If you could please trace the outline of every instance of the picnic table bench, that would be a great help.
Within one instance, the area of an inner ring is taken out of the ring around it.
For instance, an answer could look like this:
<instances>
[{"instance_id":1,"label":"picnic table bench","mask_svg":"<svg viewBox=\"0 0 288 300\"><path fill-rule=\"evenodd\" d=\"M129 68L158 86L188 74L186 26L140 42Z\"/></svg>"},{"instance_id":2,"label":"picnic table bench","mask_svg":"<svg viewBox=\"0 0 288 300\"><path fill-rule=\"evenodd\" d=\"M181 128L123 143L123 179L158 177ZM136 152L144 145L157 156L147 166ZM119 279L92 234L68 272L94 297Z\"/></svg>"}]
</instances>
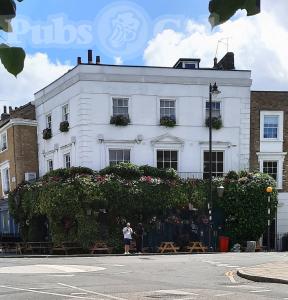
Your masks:
<instances>
[{"instance_id":1,"label":"picnic table bench","mask_svg":"<svg viewBox=\"0 0 288 300\"><path fill-rule=\"evenodd\" d=\"M27 242L25 250L26 251L30 252L29 251L33 254L36 252L42 254L51 254L53 246L53 243L51 242Z\"/></svg>"},{"instance_id":2,"label":"picnic table bench","mask_svg":"<svg viewBox=\"0 0 288 300\"><path fill-rule=\"evenodd\" d=\"M191 253L195 251L196 252L203 252L203 253L207 251L207 247L206 247L201 243L203 242L196 241L192 241L194 242L190 242L188 246L186 247L189 252Z\"/></svg>"},{"instance_id":3,"label":"picnic table bench","mask_svg":"<svg viewBox=\"0 0 288 300\"><path fill-rule=\"evenodd\" d=\"M95 254L95 252L104 252L110 254L112 251L112 247L108 247L106 243L107 242L101 241L96 241L90 249L89 249L91 254Z\"/></svg>"},{"instance_id":4,"label":"picnic table bench","mask_svg":"<svg viewBox=\"0 0 288 300\"><path fill-rule=\"evenodd\" d=\"M68 255L71 250L71 252L74 251L79 252L83 250L83 249L79 243L77 242L62 242L61 244L55 247L53 247L52 252L64 252L66 256L67 255Z\"/></svg>"},{"instance_id":5,"label":"picnic table bench","mask_svg":"<svg viewBox=\"0 0 288 300\"><path fill-rule=\"evenodd\" d=\"M0 242L0 249L1 249L3 253L15 252L17 254L22 254L24 249L26 248L26 244L21 242Z\"/></svg>"},{"instance_id":6,"label":"picnic table bench","mask_svg":"<svg viewBox=\"0 0 288 300\"><path fill-rule=\"evenodd\" d=\"M177 252L180 248L181 247L177 247L174 242L162 242L158 248L158 251L161 253L168 252L172 252L177 253Z\"/></svg>"}]
</instances>

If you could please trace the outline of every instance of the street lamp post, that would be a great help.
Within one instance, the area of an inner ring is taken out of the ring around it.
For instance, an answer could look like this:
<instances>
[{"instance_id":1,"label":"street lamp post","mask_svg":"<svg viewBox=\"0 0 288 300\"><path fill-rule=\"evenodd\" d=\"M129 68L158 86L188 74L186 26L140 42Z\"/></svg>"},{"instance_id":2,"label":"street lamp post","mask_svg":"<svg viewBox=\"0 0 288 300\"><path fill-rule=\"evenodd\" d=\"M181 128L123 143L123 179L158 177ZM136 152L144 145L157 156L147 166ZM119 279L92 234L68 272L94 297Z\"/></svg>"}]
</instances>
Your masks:
<instances>
[{"instance_id":1,"label":"street lamp post","mask_svg":"<svg viewBox=\"0 0 288 300\"><path fill-rule=\"evenodd\" d=\"M268 211L267 231L267 250L270 251L270 231L271 219L270 221L271 213L270 204L271 200L270 196L272 191L273 191L272 186L271 188L270 186L266 188L266 192L268 193L268 209L267 213Z\"/></svg>"},{"instance_id":2,"label":"street lamp post","mask_svg":"<svg viewBox=\"0 0 288 300\"><path fill-rule=\"evenodd\" d=\"M211 236L210 232L212 224L212 174L212 96L214 95L218 95L220 92L216 83L216 81L213 86L210 82L209 89L209 199L208 203L209 221L210 224L209 229L209 249L211 249Z\"/></svg>"}]
</instances>

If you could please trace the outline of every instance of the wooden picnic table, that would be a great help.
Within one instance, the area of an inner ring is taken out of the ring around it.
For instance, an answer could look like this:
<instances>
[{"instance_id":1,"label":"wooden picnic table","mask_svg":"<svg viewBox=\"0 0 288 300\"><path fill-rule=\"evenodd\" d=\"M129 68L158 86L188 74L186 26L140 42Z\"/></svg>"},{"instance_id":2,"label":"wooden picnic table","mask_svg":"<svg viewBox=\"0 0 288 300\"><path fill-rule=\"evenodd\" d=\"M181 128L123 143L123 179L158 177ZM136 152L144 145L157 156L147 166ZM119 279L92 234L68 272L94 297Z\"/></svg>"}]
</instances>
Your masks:
<instances>
[{"instance_id":1,"label":"wooden picnic table","mask_svg":"<svg viewBox=\"0 0 288 300\"><path fill-rule=\"evenodd\" d=\"M77 242L62 242L61 244L55 247L53 247L52 251L55 252L64 252L66 256L67 255L68 255L70 251L73 252L78 252L78 253L83 251L83 249L81 245Z\"/></svg>"},{"instance_id":2,"label":"wooden picnic table","mask_svg":"<svg viewBox=\"0 0 288 300\"><path fill-rule=\"evenodd\" d=\"M17 254L22 254L24 249L26 248L26 244L22 242L0 242L0 249L2 249L2 252L5 253L13 251L14 252Z\"/></svg>"},{"instance_id":3,"label":"wooden picnic table","mask_svg":"<svg viewBox=\"0 0 288 300\"><path fill-rule=\"evenodd\" d=\"M170 241L171 242L162 242L158 248L159 252L161 253L168 252L172 252L177 253L177 252L180 248L175 245L175 243Z\"/></svg>"},{"instance_id":4,"label":"wooden picnic table","mask_svg":"<svg viewBox=\"0 0 288 300\"><path fill-rule=\"evenodd\" d=\"M102 241L96 241L90 249L89 249L91 254L95 254L95 252L104 252L110 254L112 252L112 248L107 246L106 242Z\"/></svg>"},{"instance_id":5,"label":"wooden picnic table","mask_svg":"<svg viewBox=\"0 0 288 300\"><path fill-rule=\"evenodd\" d=\"M203 252L203 253L207 251L207 247L206 247L201 243L203 242L196 241L192 241L194 242L190 242L188 246L186 247L189 252L191 253L195 251L196 252Z\"/></svg>"},{"instance_id":6,"label":"wooden picnic table","mask_svg":"<svg viewBox=\"0 0 288 300\"><path fill-rule=\"evenodd\" d=\"M36 252L41 254L45 254L49 253L50 254L52 253L53 243L51 242L27 242L27 246L25 250L27 251L31 251L33 255Z\"/></svg>"}]
</instances>

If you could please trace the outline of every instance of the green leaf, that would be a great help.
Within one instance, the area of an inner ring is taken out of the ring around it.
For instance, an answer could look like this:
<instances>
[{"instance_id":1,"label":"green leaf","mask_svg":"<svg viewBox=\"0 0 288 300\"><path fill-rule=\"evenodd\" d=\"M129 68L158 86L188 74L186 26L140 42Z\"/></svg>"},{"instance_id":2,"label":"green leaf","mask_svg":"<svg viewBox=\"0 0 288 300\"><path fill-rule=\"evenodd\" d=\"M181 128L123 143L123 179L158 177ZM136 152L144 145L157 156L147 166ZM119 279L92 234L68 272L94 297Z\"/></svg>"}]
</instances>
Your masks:
<instances>
[{"instance_id":1,"label":"green leaf","mask_svg":"<svg viewBox=\"0 0 288 300\"><path fill-rule=\"evenodd\" d=\"M211 0L209 3L209 10L210 12L209 21L212 27L212 28L225 22L231 18L236 12L239 9L244 9L247 11L247 15L249 16L257 14L260 12L260 0Z\"/></svg>"},{"instance_id":2,"label":"green leaf","mask_svg":"<svg viewBox=\"0 0 288 300\"><path fill-rule=\"evenodd\" d=\"M0 3L0 29L1 29L6 32L12 32L11 20L16 16L16 5L14 0L1 0Z\"/></svg>"},{"instance_id":3,"label":"green leaf","mask_svg":"<svg viewBox=\"0 0 288 300\"><path fill-rule=\"evenodd\" d=\"M9 47L8 45L4 44L0 44L0 59L2 63L9 73L13 74L16 77L23 69L24 68L25 52L22 48L16 47Z\"/></svg>"}]
</instances>

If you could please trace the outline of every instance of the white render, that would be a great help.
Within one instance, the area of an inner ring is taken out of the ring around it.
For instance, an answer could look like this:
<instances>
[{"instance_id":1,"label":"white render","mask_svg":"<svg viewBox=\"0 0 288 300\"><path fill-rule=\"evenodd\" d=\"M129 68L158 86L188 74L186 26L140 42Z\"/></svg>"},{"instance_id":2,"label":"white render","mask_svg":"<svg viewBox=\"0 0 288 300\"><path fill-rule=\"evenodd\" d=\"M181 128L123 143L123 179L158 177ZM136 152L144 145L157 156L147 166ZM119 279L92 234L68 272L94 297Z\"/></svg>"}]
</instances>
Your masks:
<instances>
[{"instance_id":1,"label":"white render","mask_svg":"<svg viewBox=\"0 0 288 300\"><path fill-rule=\"evenodd\" d=\"M38 128L39 161L40 177L47 172L47 159L53 159L54 169L64 167L63 154L70 152L72 166L85 166L98 170L109 165L108 149L131 149L131 162L139 165L148 164L156 167L156 149L178 150L178 172L203 172L203 151L208 149L208 130L205 126L205 103L208 99L209 93L209 84L216 82L221 93L217 98L221 103L221 113L224 127L219 130L213 130L213 150L223 150L225 154L224 167L224 172L231 170L249 169L250 143L250 97L251 71L228 71L208 69L182 69L147 67L116 66L88 64L80 64L50 85L35 94L35 102ZM129 97L129 113L131 124L125 127L118 127L109 124L112 113L112 97ZM176 99L176 112L177 126L173 128L167 128L159 125L160 98ZM69 117L70 129L68 133L59 132L59 124L62 120L62 106L69 103ZM46 127L46 117L48 113L52 113L52 127L53 137L47 141L42 138L42 132Z\"/></svg>"}]
</instances>

